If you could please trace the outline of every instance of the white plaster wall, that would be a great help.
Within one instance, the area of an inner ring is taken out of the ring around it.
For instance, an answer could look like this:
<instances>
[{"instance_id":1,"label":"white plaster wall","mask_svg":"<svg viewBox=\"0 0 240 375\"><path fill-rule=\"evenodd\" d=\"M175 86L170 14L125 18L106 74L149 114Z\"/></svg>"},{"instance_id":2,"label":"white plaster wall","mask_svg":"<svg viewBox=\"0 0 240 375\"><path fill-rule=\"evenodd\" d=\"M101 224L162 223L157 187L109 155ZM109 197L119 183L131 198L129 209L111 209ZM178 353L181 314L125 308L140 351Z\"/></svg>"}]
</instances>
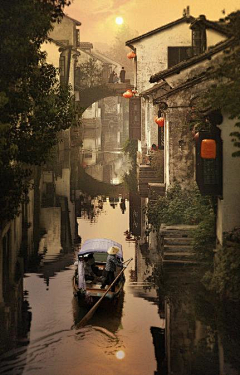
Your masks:
<instances>
[{"instance_id":1,"label":"white plaster wall","mask_svg":"<svg viewBox=\"0 0 240 375\"><path fill-rule=\"evenodd\" d=\"M69 82L70 88L72 95L74 92L74 84L75 68L75 61L73 57L74 53L72 50L71 55L70 63L69 76Z\"/></svg>"},{"instance_id":2,"label":"white plaster wall","mask_svg":"<svg viewBox=\"0 0 240 375\"><path fill-rule=\"evenodd\" d=\"M207 48L213 46L222 41L226 40L227 38L221 34L213 30L209 29L206 30Z\"/></svg>"},{"instance_id":3,"label":"white plaster wall","mask_svg":"<svg viewBox=\"0 0 240 375\"><path fill-rule=\"evenodd\" d=\"M170 184L170 170L169 151L169 122L167 118L166 119L164 129L164 137L165 141L164 150L164 182L166 185L166 190L167 190Z\"/></svg>"},{"instance_id":4,"label":"white plaster wall","mask_svg":"<svg viewBox=\"0 0 240 375\"><path fill-rule=\"evenodd\" d=\"M67 17L63 17L60 23L55 23L54 28L50 33L50 38L60 41L64 41L67 40L69 41L69 45L75 45L76 43L76 37L75 32L76 28L75 23L68 18Z\"/></svg>"},{"instance_id":5,"label":"white plaster wall","mask_svg":"<svg viewBox=\"0 0 240 375\"><path fill-rule=\"evenodd\" d=\"M70 168L63 168L62 171L62 177L58 177L56 180L56 194L59 195L67 197L68 201L68 205L70 222L71 231L72 239L74 239L75 229L75 204L71 201L70 180L71 172Z\"/></svg>"},{"instance_id":6,"label":"white plaster wall","mask_svg":"<svg viewBox=\"0 0 240 375\"><path fill-rule=\"evenodd\" d=\"M153 86L149 82L150 76L168 68L168 47L187 46L192 46L192 31L189 27L189 24L184 23L175 26L159 33L154 34L139 41L135 42L134 47L136 47L137 59L137 86L139 93ZM226 39L224 36L212 30L208 29L207 32L207 47L212 46Z\"/></svg>"},{"instance_id":7,"label":"white plaster wall","mask_svg":"<svg viewBox=\"0 0 240 375\"><path fill-rule=\"evenodd\" d=\"M84 138L83 143L82 149L85 150L94 150L96 147L96 139L94 138L95 139L91 138Z\"/></svg>"},{"instance_id":8,"label":"white plaster wall","mask_svg":"<svg viewBox=\"0 0 240 375\"><path fill-rule=\"evenodd\" d=\"M168 46L191 46L192 42L191 35L191 30L189 29L189 25L184 23L173 27L161 32L142 39L134 44L134 47L136 47L137 59L137 86L139 92L140 92L149 88L153 86L149 82L150 76L162 70L167 69L168 54L167 51Z\"/></svg>"},{"instance_id":9,"label":"white plaster wall","mask_svg":"<svg viewBox=\"0 0 240 375\"><path fill-rule=\"evenodd\" d=\"M84 112L82 116L82 118L88 118L86 119L92 118L96 118L101 116L101 110L102 109L98 108L98 102L96 102L91 105L93 106L88 107Z\"/></svg>"},{"instance_id":10,"label":"white plaster wall","mask_svg":"<svg viewBox=\"0 0 240 375\"><path fill-rule=\"evenodd\" d=\"M47 249L47 254L50 255L55 255L59 254L62 247L61 244L61 208L59 207L50 207L46 208L41 208L40 219L40 226L46 230L46 234L44 236L44 245Z\"/></svg>"},{"instance_id":11,"label":"white plaster wall","mask_svg":"<svg viewBox=\"0 0 240 375\"><path fill-rule=\"evenodd\" d=\"M233 138L228 135L233 131L235 131L238 129L234 126L236 121L237 120L231 120L224 116L224 120L220 127L222 132L221 134L223 141L223 200L218 201L217 233L218 240L222 243L222 236L223 232L227 232L232 230L236 226L240 227L240 157L232 157L232 153L238 149L232 145L231 139Z\"/></svg>"}]
</instances>

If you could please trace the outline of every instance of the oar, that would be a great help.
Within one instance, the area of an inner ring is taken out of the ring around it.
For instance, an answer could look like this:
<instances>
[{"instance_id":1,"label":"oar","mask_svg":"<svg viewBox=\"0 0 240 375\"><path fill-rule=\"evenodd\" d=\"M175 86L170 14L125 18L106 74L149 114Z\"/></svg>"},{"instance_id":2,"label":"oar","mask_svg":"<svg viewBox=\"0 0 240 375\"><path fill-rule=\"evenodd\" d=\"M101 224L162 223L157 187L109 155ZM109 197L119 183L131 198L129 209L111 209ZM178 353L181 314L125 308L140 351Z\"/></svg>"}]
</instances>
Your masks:
<instances>
[{"instance_id":1,"label":"oar","mask_svg":"<svg viewBox=\"0 0 240 375\"><path fill-rule=\"evenodd\" d=\"M77 327L79 328L84 326L91 318L97 309L103 299L109 291L125 270L133 259L134 258L130 258L130 259L124 262L124 265L127 261L128 262L126 266L121 270L112 283L107 289L103 295L102 296L89 311L78 324Z\"/></svg>"}]
</instances>

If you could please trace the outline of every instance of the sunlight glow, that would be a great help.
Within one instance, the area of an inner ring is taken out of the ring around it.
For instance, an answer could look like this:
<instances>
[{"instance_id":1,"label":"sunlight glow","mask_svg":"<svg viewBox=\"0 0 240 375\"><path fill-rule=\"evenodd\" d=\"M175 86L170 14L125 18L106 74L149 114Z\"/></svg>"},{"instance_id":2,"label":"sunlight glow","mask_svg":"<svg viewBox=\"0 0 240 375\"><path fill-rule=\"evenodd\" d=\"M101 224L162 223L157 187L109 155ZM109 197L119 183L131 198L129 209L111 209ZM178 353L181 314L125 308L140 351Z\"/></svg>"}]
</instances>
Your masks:
<instances>
[{"instance_id":1,"label":"sunlight glow","mask_svg":"<svg viewBox=\"0 0 240 375\"><path fill-rule=\"evenodd\" d=\"M124 22L122 17L116 17L115 22L117 23L115 24L122 25L123 23Z\"/></svg>"},{"instance_id":2,"label":"sunlight glow","mask_svg":"<svg viewBox=\"0 0 240 375\"><path fill-rule=\"evenodd\" d=\"M116 358L119 359L123 359L125 356L125 352L121 350L117 352L116 353Z\"/></svg>"}]
</instances>

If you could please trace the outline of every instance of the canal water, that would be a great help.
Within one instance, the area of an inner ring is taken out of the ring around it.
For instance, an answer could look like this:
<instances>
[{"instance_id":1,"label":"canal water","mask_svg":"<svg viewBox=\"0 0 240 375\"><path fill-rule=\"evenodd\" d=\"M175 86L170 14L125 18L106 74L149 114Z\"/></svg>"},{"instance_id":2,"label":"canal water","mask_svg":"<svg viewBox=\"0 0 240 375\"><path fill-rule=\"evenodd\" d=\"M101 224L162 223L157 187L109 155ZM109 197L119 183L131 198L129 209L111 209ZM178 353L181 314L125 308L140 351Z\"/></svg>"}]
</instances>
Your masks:
<instances>
[{"instance_id":1,"label":"canal water","mask_svg":"<svg viewBox=\"0 0 240 375\"><path fill-rule=\"evenodd\" d=\"M98 197L90 202L91 210L82 210L78 219L78 231L83 243L86 239L101 237L110 238L122 244L125 259L134 258L126 272L126 281L123 293L117 303L102 304L85 327L79 328L79 323L88 309L79 306L73 294L72 279L75 269L74 262L76 258L78 246L67 253L57 246L53 236L48 246L49 251L40 246L40 262L37 269L30 263L24 278L24 318L22 324L22 338L12 350L7 350L0 357L0 374L17 375L23 374L34 375L113 375L117 374L126 375L130 374L137 375L240 375L239 351L240 347L240 334L239 305L232 303L224 304L219 302L205 290L200 280L199 269L195 267L170 267L163 269L153 236L146 243L141 239L127 238L126 232L129 228L130 202L126 199L126 209L121 210L120 199L109 200Z\"/></svg>"},{"instance_id":2,"label":"canal water","mask_svg":"<svg viewBox=\"0 0 240 375\"><path fill-rule=\"evenodd\" d=\"M41 272L26 273L24 281L24 290L25 298L29 306L28 311L31 318L29 334L20 344L18 348L4 354L1 358L0 373L15 375L21 374L40 375L74 375L78 374L85 375L130 374L143 375L154 374L157 368L155 352L151 327L164 328L165 320L159 316L157 294L154 286L143 280L131 281L136 279L136 246L134 241L127 241L124 233L129 227L129 201L126 202L126 209L123 213L120 207L120 202L111 203L107 198L101 209L97 208L95 217L83 214L78 220L79 234L84 242L88 238L106 237L123 244L124 259L135 258L126 271L126 283L123 294L117 304L100 307L85 328L78 328L78 324L86 311L78 306L77 299L73 296L72 283L76 253L63 254L57 249L49 255L47 251L43 256L41 262ZM146 264L142 255L137 264L142 264L141 275L151 273L151 264Z\"/></svg>"}]
</instances>

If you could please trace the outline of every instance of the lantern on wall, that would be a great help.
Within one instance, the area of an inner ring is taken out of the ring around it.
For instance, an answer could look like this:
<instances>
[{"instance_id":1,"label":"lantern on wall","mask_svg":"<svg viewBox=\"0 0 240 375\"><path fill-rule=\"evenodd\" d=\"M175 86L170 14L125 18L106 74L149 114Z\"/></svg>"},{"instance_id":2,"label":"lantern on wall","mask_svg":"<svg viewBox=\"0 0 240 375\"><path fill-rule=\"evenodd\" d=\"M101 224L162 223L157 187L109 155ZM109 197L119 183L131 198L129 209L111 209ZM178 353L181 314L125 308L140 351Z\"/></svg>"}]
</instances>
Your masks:
<instances>
[{"instance_id":1,"label":"lantern on wall","mask_svg":"<svg viewBox=\"0 0 240 375\"><path fill-rule=\"evenodd\" d=\"M215 159L216 157L216 141L213 139L203 139L201 143L201 153L200 151L201 158L206 159Z\"/></svg>"},{"instance_id":2,"label":"lantern on wall","mask_svg":"<svg viewBox=\"0 0 240 375\"><path fill-rule=\"evenodd\" d=\"M155 123L160 127L164 127L164 123L165 121L163 117L156 117L155 119Z\"/></svg>"},{"instance_id":3,"label":"lantern on wall","mask_svg":"<svg viewBox=\"0 0 240 375\"><path fill-rule=\"evenodd\" d=\"M129 98L133 97L134 94L133 94L132 90L128 89L130 90L128 90L121 95L125 98Z\"/></svg>"},{"instance_id":4,"label":"lantern on wall","mask_svg":"<svg viewBox=\"0 0 240 375\"><path fill-rule=\"evenodd\" d=\"M127 56L129 59L132 59L136 57L136 53L135 53L132 51L128 53Z\"/></svg>"}]
</instances>

